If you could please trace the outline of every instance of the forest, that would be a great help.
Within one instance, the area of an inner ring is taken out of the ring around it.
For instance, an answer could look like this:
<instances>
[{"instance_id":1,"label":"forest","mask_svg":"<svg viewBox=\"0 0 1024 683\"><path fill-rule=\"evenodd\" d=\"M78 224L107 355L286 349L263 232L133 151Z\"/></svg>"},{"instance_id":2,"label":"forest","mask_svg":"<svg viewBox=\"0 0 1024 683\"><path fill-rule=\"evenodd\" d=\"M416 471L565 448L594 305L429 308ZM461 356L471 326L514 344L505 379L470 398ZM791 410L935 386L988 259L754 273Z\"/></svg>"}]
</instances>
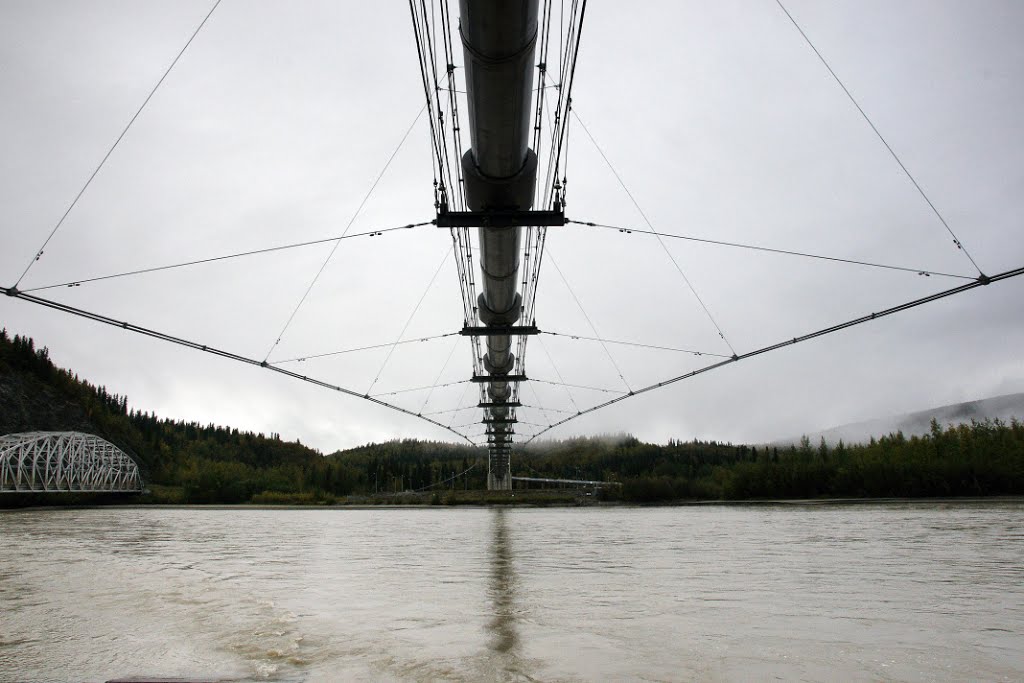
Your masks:
<instances>
[{"instance_id":1,"label":"forest","mask_svg":"<svg viewBox=\"0 0 1024 683\"><path fill-rule=\"evenodd\" d=\"M127 397L113 393L53 364L45 347L39 348L31 338L0 332L0 434L42 430L79 430L99 435L127 451L138 463L150 492L129 502L180 503L280 503L303 504L432 502L437 503L480 502L472 493L486 487L486 450L439 441L399 440L371 444L326 454L275 434L252 433L218 425L170 420L130 406ZM548 442L513 451L513 475L527 477L598 480L617 484L558 501L650 503L715 500L987 496L1024 494L1024 425L1015 420L942 425L933 421L930 433L909 438L900 433L879 436L864 444L813 444L807 439L788 447L737 445L712 441L673 440L664 445L645 443L629 435L580 438Z\"/></svg>"}]
</instances>

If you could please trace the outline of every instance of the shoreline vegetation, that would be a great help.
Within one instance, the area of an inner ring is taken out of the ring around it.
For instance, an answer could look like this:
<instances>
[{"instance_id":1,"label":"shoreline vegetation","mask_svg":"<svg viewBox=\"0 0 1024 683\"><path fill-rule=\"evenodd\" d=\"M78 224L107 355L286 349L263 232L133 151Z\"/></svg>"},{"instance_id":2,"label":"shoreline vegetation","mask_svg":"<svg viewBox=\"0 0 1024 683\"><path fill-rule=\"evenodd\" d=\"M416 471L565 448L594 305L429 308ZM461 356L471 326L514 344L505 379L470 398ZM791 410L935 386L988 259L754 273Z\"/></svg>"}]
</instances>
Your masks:
<instances>
[{"instance_id":1,"label":"shoreline vegetation","mask_svg":"<svg viewBox=\"0 0 1024 683\"><path fill-rule=\"evenodd\" d=\"M60 494L41 499L39 495L2 494L0 507L93 504L239 504L280 506L684 504L688 503L977 498L1024 495L1024 423L986 420L944 427L933 420L929 434L907 437L899 432L874 438L864 444L813 444L806 438L790 447L736 445L711 441L671 441L664 445L644 443L629 435L551 441L515 452L515 467L526 477L616 482L604 488L526 488L508 492L485 492L486 450L443 442L398 440L324 454L296 442L285 442L276 434L256 434L226 427L165 419L129 407L127 398L93 385L51 362L47 348L37 348L31 338L10 335L0 330L0 434L42 430L79 430L99 435L127 451L137 460L150 492L144 496Z\"/></svg>"}]
</instances>

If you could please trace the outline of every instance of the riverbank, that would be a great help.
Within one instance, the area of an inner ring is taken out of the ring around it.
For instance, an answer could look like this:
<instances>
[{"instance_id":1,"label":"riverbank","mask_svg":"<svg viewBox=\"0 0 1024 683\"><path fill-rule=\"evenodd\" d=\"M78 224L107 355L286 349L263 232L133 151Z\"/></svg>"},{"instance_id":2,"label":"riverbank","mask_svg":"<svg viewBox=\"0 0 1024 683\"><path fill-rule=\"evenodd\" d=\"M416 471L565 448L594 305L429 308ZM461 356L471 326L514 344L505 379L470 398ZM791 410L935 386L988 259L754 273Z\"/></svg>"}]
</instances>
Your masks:
<instances>
[{"instance_id":1,"label":"riverbank","mask_svg":"<svg viewBox=\"0 0 1024 683\"><path fill-rule=\"evenodd\" d=\"M207 504L144 502L129 500L113 503L98 503L85 501L42 503L37 498L22 505L4 505L0 498L0 512L54 509L94 509L112 507L127 509L196 509L223 510L300 510L323 509L353 510L394 509L434 509L460 507L469 509L518 507L557 508L576 508L581 507L610 508L709 507L737 507L780 506L805 507L869 505L944 505L1024 504L1024 496L905 497L724 500L683 500L646 503L595 500L591 497L583 497L565 492L545 492L553 495L537 496L528 491L510 492L494 492L480 491L441 503L433 503L421 496L405 496L399 501L393 496L381 496L368 501L364 495L333 502L298 503L294 502L268 503Z\"/></svg>"}]
</instances>

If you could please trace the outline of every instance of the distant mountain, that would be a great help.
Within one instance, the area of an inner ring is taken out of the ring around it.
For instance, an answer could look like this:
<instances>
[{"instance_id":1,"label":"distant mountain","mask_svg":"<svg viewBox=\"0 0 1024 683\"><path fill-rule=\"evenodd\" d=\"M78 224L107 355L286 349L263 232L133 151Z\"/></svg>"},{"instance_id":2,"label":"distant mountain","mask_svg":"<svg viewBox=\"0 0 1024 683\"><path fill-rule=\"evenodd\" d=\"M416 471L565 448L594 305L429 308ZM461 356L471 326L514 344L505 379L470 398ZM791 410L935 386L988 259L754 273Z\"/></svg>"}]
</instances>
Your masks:
<instances>
[{"instance_id":1,"label":"distant mountain","mask_svg":"<svg viewBox=\"0 0 1024 683\"><path fill-rule=\"evenodd\" d=\"M807 434L812 444L817 445L823 436L828 445L836 445L841 439L845 444L866 443L872 436L877 437L901 431L906 437L926 435L930 430L930 423L933 418L944 428L951 424L969 423L973 420L998 419L1008 422L1013 418L1024 421L1024 393L1017 393L974 401L953 404L901 415L878 418L834 427L823 431ZM776 441L771 445L787 445L800 442L800 436Z\"/></svg>"}]
</instances>

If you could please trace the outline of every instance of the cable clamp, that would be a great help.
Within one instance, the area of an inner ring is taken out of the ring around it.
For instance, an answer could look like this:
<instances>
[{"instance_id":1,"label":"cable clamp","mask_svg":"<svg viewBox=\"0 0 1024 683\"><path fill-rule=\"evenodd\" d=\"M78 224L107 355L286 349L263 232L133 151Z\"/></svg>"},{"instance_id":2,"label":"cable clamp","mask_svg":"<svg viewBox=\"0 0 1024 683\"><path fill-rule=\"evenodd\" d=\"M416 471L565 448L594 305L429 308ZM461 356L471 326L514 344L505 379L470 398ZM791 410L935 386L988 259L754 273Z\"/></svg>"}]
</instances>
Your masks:
<instances>
[{"instance_id":1,"label":"cable clamp","mask_svg":"<svg viewBox=\"0 0 1024 683\"><path fill-rule=\"evenodd\" d=\"M991 282L991 278L981 272L979 276L976 281L983 285L989 285Z\"/></svg>"},{"instance_id":2,"label":"cable clamp","mask_svg":"<svg viewBox=\"0 0 1024 683\"><path fill-rule=\"evenodd\" d=\"M265 359L264 361L260 363L260 367L266 368L268 367L268 363Z\"/></svg>"},{"instance_id":3,"label":"cable clamp","mask_svg":"<svg viewBox=\"0 0 1024 683\"><path fill-rule=\"evenodd\" d=\"M15 297L19 296L20 292L15 285L11 287L6 289L6 295L8 296Z\"/></svg>"}]
</instances>

